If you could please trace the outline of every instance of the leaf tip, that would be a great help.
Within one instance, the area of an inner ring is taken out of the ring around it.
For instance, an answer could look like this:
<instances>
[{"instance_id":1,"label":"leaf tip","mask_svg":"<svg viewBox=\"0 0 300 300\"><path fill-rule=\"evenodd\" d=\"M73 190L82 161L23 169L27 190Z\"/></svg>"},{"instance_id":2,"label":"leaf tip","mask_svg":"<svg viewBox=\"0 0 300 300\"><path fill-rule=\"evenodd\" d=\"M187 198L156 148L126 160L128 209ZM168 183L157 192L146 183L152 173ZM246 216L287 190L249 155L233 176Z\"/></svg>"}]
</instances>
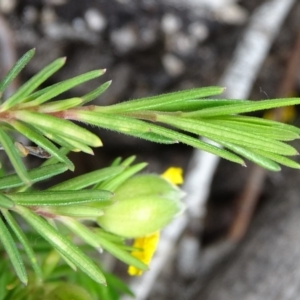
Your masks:
<instances>
[{"instance_id":1,"label":"leaf tip","mask_svg":"<svg viewBox=\"0 0 300 300\"><path fill-rule=\"evenodd\" d=\"M73 163L69 163L67 166L69 170L73 172L75 169L75 167Z\"/></svg>"},{"instance_id":2,"label":"leaf tip","mask_svg":"<svg viewBox=\"0 0 300 300\"><path fill-rule=\"evenodd\" d=\"M106 73L107 69L99 69L99 76L100 76Z\"/></svg>"}]
</instances>

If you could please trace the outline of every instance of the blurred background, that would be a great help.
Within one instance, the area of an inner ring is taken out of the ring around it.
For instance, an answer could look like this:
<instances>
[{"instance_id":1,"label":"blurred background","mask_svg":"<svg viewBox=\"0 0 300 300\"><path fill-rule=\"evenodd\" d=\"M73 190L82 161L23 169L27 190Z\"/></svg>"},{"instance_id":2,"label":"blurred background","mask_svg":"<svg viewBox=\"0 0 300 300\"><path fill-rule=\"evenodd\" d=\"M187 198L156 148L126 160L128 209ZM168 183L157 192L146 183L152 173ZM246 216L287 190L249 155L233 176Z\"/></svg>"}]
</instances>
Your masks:
<instances>
[{"instance_id":1,"label":"blurred background","mask_svg":"<svg viewBox=\"0 0 300 300\"><path fill-rule=\"evenodd\" d=\"M237 67L243 76L249 74L248 92L245 97L254 100L300 95L300 1L222 0L44 0L0 0L0 72L1 78L24 51L35 48L37 53L9 92L13 92L23 82L55 58L67 56L66 66L56 74L46 84L53 83L95 69L108 69L103 77L75 88L67 97L83 95L105 81L112 80L112 85L94 104L101 105L110 105L121 101L189 88L215 85L228 81L226 75L232 64L242 56L244 64ZM245 168L221 160L213 174L209 195L202 210L203 214L199 226L188 226L184 231L184 237L175 243L173 252L164 254L173 257L152 284L141 281L149 292L136 298L139 299L297 299L300 291L300 229L299 171L283 169L281 173L266 173L250 164ZM95 150L95 157L78 154L70 155L76 166L76 175L109 165L116 156L128 157L134 153L138 160L149 162L148 171L160 173L169 166L180 166L188 173L193 149L182 145L158 145L118 134L93 128L101 137L105 147ZM261 55L262 40L254 36L252 40L245 33L251 34L251 28L258 31L268 41L267 50ZM296 108L287 112L284 121L300 125ZM240 79L236 78L227 88L228 97L240 88ZM275 13L284 11L280 22L271 23ZM122 274L122 267L111 262L108 267ZM41 162L32 158L28 163L33 167ZM254 65L255 54L260 55L260 62ZM185 261L187 256L193 259L191 268L191 263ZM300 149L300 142L295 142L296 149ZM240 55L235 49L243 49ZM277 27L270 33L272 26Z\"/></svg>"}]
</instances>

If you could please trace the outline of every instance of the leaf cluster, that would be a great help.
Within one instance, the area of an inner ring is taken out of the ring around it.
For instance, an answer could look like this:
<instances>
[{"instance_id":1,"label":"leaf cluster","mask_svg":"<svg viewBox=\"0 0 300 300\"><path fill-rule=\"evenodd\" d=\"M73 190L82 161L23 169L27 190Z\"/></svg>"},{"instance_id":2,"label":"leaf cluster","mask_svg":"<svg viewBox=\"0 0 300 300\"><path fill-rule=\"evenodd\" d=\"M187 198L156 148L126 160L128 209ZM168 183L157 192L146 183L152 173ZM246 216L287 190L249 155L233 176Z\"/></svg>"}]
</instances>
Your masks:
<instances>
[{"instance_id":1,"label":"leaf cluster","mask_svg":"<svg viewBox=\"0 0 300 300\"><path fill-rule=\"evenodd\" d=\"M67 299L76 289L77 299L89 299L83 291L77 290L71 283L64 285L51 280L61 272L58 257L63 260L63 266L70 266L72 271L78 269L84 272L75 275L93 290L94 282L105 285L107 279L113 286L117 283L122 286L112 275L105 276L98 262L83 251L84 246L99 251L105 250L124 262L144 270L148 267L130 255L131 248L127 246L123 238L107 232L95 226L93 221L104 213L103 208L113 204L112 196L115 189L126 180L144 168L146 163L133 164L133 157L124 160L116 159L111 166L82 175L55 185L45 190L38 190L34 184L53 177L69 169L74 171L74 166L67 156L70 151L80 151L93 155L92 147L103 146L100 138L90 131L80 126L78 122L92 125L158 143L168 144L181 143L206 151L236 163L245 165L243 158L250 160L263 167L272 171L280 171L280 164L294 168L300 168L299 164L289 157L298 154L294 148L286 143L299 138L300 128L271 120L257 118L245 114L251 112L273 108L299 104L300 98L290 98L259 101L237 100L217 98L225 89L221 87L199 88L128 101L109 106L85 105L99 96L110 86L110 80L89 93L79 97L64 99L63 93L78 85L101 76L105 70L95 70L63 81L44 88L39 87L64 65L65 59L59 58L44 68L25 83L12 95L2 101L0 107L0 142L16 173L0 177L0 238L2 249L8 256L18 278L22 283L27 284L30 276L35 278L26 289L16 286L14 276L0 275L0 282L10 282L14 288L4 293L13 299L23 299L28 291L41 288L40 281L52 278L45 289L45 299L51 299L55 293L64 294L63 299ZM21 58L0 83L0 95L27 64L34 55L34 50L30 50ZM41 262L40 256L36 256L34 247L24 229L24 223L31 226L30 232L34 232L48 242L48 249ZM29 154L49 158L39 167L28 171L21 158ZM25 146L14 140L15 131L24 136L36 146ZM109 292L96 287L94 293L103 294L104 299L114 299L110 290L111 298L107 296ZM35 275L26 271L26 264L31 265ZM79 246L74 243L74 237L79 238L81 242ZM0 268L8 268L5 261ZM128 292L125 287L122 292Z\"/></svg>"}]
</instances>

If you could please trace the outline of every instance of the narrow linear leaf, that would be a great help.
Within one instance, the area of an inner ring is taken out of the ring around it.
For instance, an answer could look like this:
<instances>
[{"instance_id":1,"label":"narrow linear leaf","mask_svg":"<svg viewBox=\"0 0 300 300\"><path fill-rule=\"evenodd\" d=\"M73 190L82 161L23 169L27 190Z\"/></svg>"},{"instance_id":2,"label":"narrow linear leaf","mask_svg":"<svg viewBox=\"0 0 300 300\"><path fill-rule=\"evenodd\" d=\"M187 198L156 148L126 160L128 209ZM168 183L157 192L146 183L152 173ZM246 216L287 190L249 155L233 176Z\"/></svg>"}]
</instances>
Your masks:
<instances>
[{"instance_id":1,"label":"narrow linear leaf","mask_svg":"<svg viewBox=\"0 0 300 300\"><path fill-rule=\"evenodd\" d=\"M277 163L270 159L251 150L231 143L225 142L223 142L222 145L231 150L239 154L258 165L262 167L271 171L280 171L281 169L279 165Z\"/></svg>"},{"instance_id":2,"label":"narrow linear leaf","mask_svg":"<svg viewBox=\"0 0 300 300\"><path fill-rule=\"evenodd\" d=\"M61 163L57 163L47 166L42 166L28 171L28 176L31 182L33 183L41 181L46 179L51 178L56 175L60 174L64 172L68 169L66 165ZM3 177L0 178L0 189L7 189L20 186L24 184L22 180L17 176L17 175L14 174Z\"/></svg>"},{"instance_id":3,"label":"narrow linear leaf","mask_svg":"<svg viewBox=\"0 0 300 300\"><path fill-rule=\"evenodd\" d=\"M26 169L17 150L14 145L12 140L7 133L0 128L0 142L2 145L4 149L10 160L10 161L19 177L21 178L24 183L28 185L30 184L30 180Z\"/></svg>"},{"instance_id":4,"label":"narrow linear leaf","mask_svg":"<svg viewBox=\"0 0 300 300\"><path fill-rule=\"evenodd\" d=\"M5 194L0 193L0 208L8 209L12 209L14 206L14 202L9 199L9 198L4 195Z\"/></svg>"},{"instance_id":5,"label":"narrow linear leaf","mask_svg":"<svg viewBox=\"0 0 300 300\"><path fill-rule=\"evenodd\" d=\"M220 99L206 99L200 98L202 99L193 99L181 101L174 102L170 101L166 102L163 101L159 107L158 106L159 111L170 112L175 112L179 111L184 112L188 112L202 109L207 108L215 107L219 107L227 105L231 105L241 103L241 101L246 102L250 102L246 100L242 100ZM153 110L152 108L149 110Z\"/></svg>"},{"instance_id":6,"label":"narrow linear leaf","mask_svg":"<svg viewBox=\"0 0 300 300\"><path fill-rule=\"evenodd\" d=\"M179 142L176 140L171 139L157 134L152 132L146 133L135 132L131 131L130 134L132 136L143 139L149 141L161 144L174 144Z\"/></svg>"},{"instance_id":7,"label":"narrow linear leaf","mask_svg":"<svg viewBox=\"0 0 300 300\"><path fill-rule=\"evenodd\" d=\"M116 157L118 158L115 158L111 164L111 167L119 166L122 160L122 158L120 157Z\"/></svg>"},{"instance_id":8,"label":"narrow linear leaf","mask_svg":"<svg viewBox=\"0 0 300 300\"><path fill-rule=\"evenodd\" d=\"M140 163L133 166L128 167L121 173L115 176L110 180L108 180L95 186L94 189L103 189L108 190L114 192L118 186L119 186L129 178L143 169L147 166L147 163Z\"/></svg>"},{"instance_id":9,"label":"narrow linear leaf","mask_svg":"<svg viewBox=\"0 0 300 300\"><path fill-rule=\"evenodd\" d=\"M158 134L152 132L147 123L142 123L138 120L134 120L134 119L123 116L112 115L94 112L84 112L78 112L78 117L81 121L85 122L105 128L118 131L128 135L144 139L150 141L163 144L173 144L178 142L177 140L171 139Z\"/></svg>"},{"instance_id":10,"label":"narrow linear leaf","mask_svg":"<svg viewBox=\"0 0 300 300\"><path fill-rule=\"evenodd\" d=\"M44 68L30 79L17 90L16 93L6 100L0 109L1 112L5 111L17 104L19 104L25 101L27 96L31 93L53 74L61 68L65 63L66 59L64 58L59 58Z\"/></svg>"},{"instance_id":11,"label":"narrow linear leaf","mask_svg":"<svg viewBox=\"0 0 300 300\"><path fill-rule=\"evenodd\" d=\"M90 155L94 155L94 153L92 149L84 143L82 142L76 141L72 139L68 138L64 136L58 138L62 141L64 142L62 143L66 143L72 146L74 152L79 152L81 151Z\"/></svg>"},{"instance_id":12,"label":"narrow linear leaf","mask_svg":"<svg viewBox=\"0 0 300 300\"><path fill-rule=\"evenodd\" d=\"M28 209L24 207L19 206L16 210L37 232L55 248L58 252L62 254L90 277L97 282L101 284L106 284L105 279L103 274L97 265L78 248L51 226L41 217L32 212Z\"/></svg>"},{"instance_id":13,"label":"narrow linear leaf","mask_svg":"<svg viewBox=\"0 0 300 300\"><path fill-rule=\"evenodd\" d=\"M59 136L55 134L49 133L49 131L48 130L43 128L39 128L39 130L45 137L61 146L63 148L67 150L66 154L68 154L70 151L75 152L79 152L81 151L86 152L84 151L79 149L73 145L74 143L71 144L70 142L67 142L65 137ZM93 154L93 151L91 150L92 152L87 154ZM87 145L86 147L90 149ZM52 157L50 159L53 159L53 155ZM46 162L50 160L48 159L48 160ZM71 141L73 142L73 140ZM64 154L63 152L62 154Z\"/></svg>"},{"instance_id":14,"label":"narrow linear leaf","mask_svg":"<svg viewBox=\"0 0 300 300\"><path fill-rule=\"evenodd\" d=\"M16 77L21 71L28 63L31 60L35 53L35 49L30 49L32 50L27 51L14 65L7 74L4 78L0 83L0 93L2 93L7 87Z\"/></svg>"},{"instance_id":15,"label":"narrow linear leaf","mask_svg":"<svg viewBox=\"0 0 300 300\"><path fill-rule=\"evenodd\" d=\"M257 135L261 137L267 137L271 139L279 140L284 141L290 141L299 138L299 134L298 134L293 131L288 130L280 128L275 128L271 126L262 125L249 123L247 122L244 123L242 120L238 121L225 120L221 120L213 119L215 120L207 119L206 118L205 122L218 125L220 126L224 126L224 128L230 128L235 129Z\"/></svg>"},{"instance_id":16,"label":"narrow linear leaf","mask_svg":"<svg viewBox=\"0 0 300 300\"><path fill-rule=\"evenodd\" d=\"M280 99L276 99L257 101L252 101L245 103L244 101L240 103L226 106L219 107L209 108L193 112L184 113L183 116L187 118L210 117L229 115L234 114L238 114L262 110L274 108L287 106L300 104L300 98L282 98Z\"/></svg>"},{"instance_id":17,"label":"narrow linear leaf","mask_svg":"<svg viewBox=\"0 0 300 300\"><path fill-rule=\"evenodd\" d=\"M87 219L91 220L103 215L104 214L103 210L99 208L94 206L80 205L70 205L66 206L55 206L47 207L46 210L49 213L55 215L73 217L71 218Z\"/></svg>"},{"instance_id":18,"label":"narrow linear leaf","mask_svg":"<svg viewBox=\"0 0 300 300\"><path fill-rule=\"evenodd\" d=\"M86 111L78 113L78 117L81 121L104 128L114 130L126 134L131 135L131 131L136 132L140 131L143 133L152 132L165 137L171 139L178 141L191 146L211 153L233 162L238 163L244 165L243 160L237 156L225 150L209 144L187 135L177 132L174 130L164 128L153 124L149 124L143 121L121 116L91 112Z\"/></svg>"},{"instance_id":19,"label":"narrow linear leaf","mask_svg":"<svg viewBox=\"0 0 300 300\"><path fill-rule=\"evenodd\" d=\"M222 87L208 87L204 88L199 88L169 93L151 97L137 99L124 102L109 106L99 108L99 112L119 113L123 113L129 111L131 111L157 109L171 103L173 104L177 102L184 103L186 100L195 99L221 94L225 89Z\"/></svg>"},{"instance_id":20,"label":"narrow linear leaf","mask_svg":"<svg viewBox=\"0 0 300 300\"><path fill-rule=\"evenodd\" d=\"M101 94L105 92L108 87L110 86L112 81L108 81L101 85L99 87L87 94L82 97L81 97L83 101L82 105L87 103L95 99L101 95Z\"/></svg>"},{"instance_id":21,"label":"narrow linear leaf","mask_svg":"<svg viewBox=\"0 0 300 300\"><path fill-rule=\"evenodd\" d=\"M69 109L75 107L79 105L82 105L83 101L81 98L69 98L71 99L66 99L62 100L49 102L45 104L38 107L38 112L41 113L50 113L57 112Z\"/></svg>"},{"instance_id":22,"label":"narrow linear leaf","mask_svg":"<svg viewBox=\"0 0 300 300\"><path fill-rule=\"evenodd\" d=\"M229 129L223 126L214 124L209 124L204 121L199 120L178 118L170 116L164 115L157 115L157 121L165 123L186 131L201 135L217 142L227 142L232 143L243 146L265 150L279 154L288 155L294 155L298 152L291 146L275 140L270 139L238 130L234 129Z\"/></svg>"},{"instance_id":23,"label":"narrow linear leaf","mask_svg":"<svg viewBox=\"0 0 300 300\"><path fill-rule=\"evenodd\" d=\"M9 257L15 271L19 279L23 284L27 285L28 280L25 268L19 252L13 239L9 231L4 223L0 217L0 240L6 252Z\"/></svg>"},{"instance_id":24,"label":"narrow linear leaf","mask_svg":"<svg viewBox=\"0 0 300 300\"><path fill-rule=\"evenodd\" d=\"M22 229L19 226L10 213L6 210L2 210L2 213L10 227L12 229L19 241L22 245L36 274L38 279L42 281L42 272L40 267L37 261L36 257L28 240Z\"/></svg>"},{"instance_id":25,"label":"narrow linear leaf","mask_svg":"<svg viewBox=\"0 0 300 300\"><path fill-rule=\"evenodd\" d=\"M58 163L58 160L54 157L52 157L42 163L42 166L50 166L50 165ZM60 153L64 155L67 155L70 151L70 149L63 147L62 146L59 150Z\"/></svg>"},{"instance_id":26,"label":"narrow linear leaf","mask_svg":"<svg viewBox=\"0 0 300 300\"><path fill-rule=\"evenodd\" d=\"M30 206L38 206L67 205L85 203L91 202L108 200L112 197L112 193L108 191L96 190L81 190L79 191L45 191L33 192L11 193L7 193L6 196L10 198L13 202L19 205Z\"/></svg>"},{"instance_id":27,"label":"narrow linear leaf","mask_svg":"<svg viewBox=\"0 0 300 300\"><path fill-rule=\"evenodd\" d=\"M283 165L288 167L296 169L300 169L300 164L286 157L272 153L261 150L255 149L253 152L263 156Z\"/></svg>"},{"instance_id":28,"label":"narrow linear leaf","mask_svg":"<svg viewBox=\"0 0 300 300\"><path fill-rule=\"evenodd\" d=\"M19 111L14 113L16 118L32 125L33 126L41 127L50 131L50 133L65 137L91 146L96 147L102 146L101 140L95 135L89 131L76 125L69 121L61 119L48 115L26 111Z\"/></svg>"},{"instance_id":29,"label":"narrow linear leaf","mask_svg":"<svg viewBox=\"0 0 300 300\"><path fill-rule=\"evenodd\" d=\"M68 217L58 217L59 221L61 222L70 230L77 236L79 237L86 243L94 248L99 249L97 250L102 251L102 248L100 243L98 239L97 240L97 235L90 229L78 221Z\"/></svg>"},{"instance_id":30,"label":"narrow linear leaf","mask_svg":"<svg viewBox=\"0 0 300 300\"><path fill-rule=\"evenodd\" d=\"M58 148L50 141L43 136L37 131L32 126L24 124L25 123L15 120L11 122L12 126L18 131L25 136L30 140L39 146L52 155L57 158L57 160L61 162L66 164L70 170L74 171L74 166L72 162L66 157L68 156L63 155L60 153Z\"/></svg>"},{"instance_id":31,"label":"narrow linear leaf","mask_svg":"<svg viewBox=\"0 0 300 300\"><path fill-rule=\"evenodd\" d=\"M136 160L136 157L137 156L133 155L127 158L122 161L120 161L120 165L124 167L128 167L129 166Z\"/></svg>"},{"instance_id":32,"label":"narrow linear leaf","mask_svg":"<svg viewBox=\"0 0 300 300\"><path fill-rule=\"evenodd\" d=\"M211 120L219 119L220 120L232 121L258 125L287 130L288 131L292 131L298 134L300 134L300 128L299 128L295 126L276 121L272 120L248 116L241 116L237 115L235 116L219 116L215 118L208 118Z\"/></svg>"},{"instance_id":33,"label":"narrow linear leaf","mask_svg":"<svg viewBox=\"0 0 300 300\"><path fill-rule=\"evenodd\" d=\"M48 191L70 190L80 190L87 187L103 181L115 176L120 173L124 170L124 167L120 166L115 166L117 167L109 167L94 171L76 177L60 183L49 188L48 187Z\"/></svg>"},{"instance_id":34,"label":"narrow linear leaf","mask_svg":"<svg viewBox=\"0 0 300 300\"><path fill-rule=\"evenodd\" d=\"M135 295L134 294L129 288L126 284L117 277L110 273L106 274L105 273L107 280L108 284L113 288L121 292L134 298Z\"/></svg>"},{"instance_id":35,"label":"narrow linear leaf","mask_svg":"<svg viewBox=\"0 0 300 300\"><path fill-rule=\"evenodd\" d=\"M131 254L124 250L120 249L120 247L112 242L105 239L106 238L101 235L101 230L93 229L97 233L97 237L103 248L104 249L109 252L114 256L116 257L125 263L129 265L132 265L142 270L146 270L149 268L145 264L136 258L131 255Z\"/></svg>"},{"instance_id":36,"label":"narrow linear leaf","mask_svg":"<svg viewBox=\"0 0 300 300\"><path fill-rule=\"evenodd\" d=\"M50 88L47 90L42 94L35 99L22 105L22 108L26 108L31 107L38 106L47 101L54 98L55 97L72 88L85 82L96 78L99 77L105 73L105 70L95 70L80 75L67 80L61 82L55 85L55 87Z\"/></svg>"}]
</instances>

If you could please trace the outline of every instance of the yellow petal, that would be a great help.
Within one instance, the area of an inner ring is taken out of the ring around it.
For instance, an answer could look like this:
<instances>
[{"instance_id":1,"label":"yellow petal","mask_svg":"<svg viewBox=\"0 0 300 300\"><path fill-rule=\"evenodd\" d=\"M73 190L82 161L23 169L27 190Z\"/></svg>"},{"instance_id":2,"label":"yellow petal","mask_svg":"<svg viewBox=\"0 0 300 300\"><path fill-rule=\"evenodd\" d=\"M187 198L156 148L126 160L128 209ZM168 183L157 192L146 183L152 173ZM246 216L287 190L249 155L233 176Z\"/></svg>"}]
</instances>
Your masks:
<instances>
[{"instance_id":1,"label":"yellow petal","mask_svg":"<svg viewBox=\"0 0 300 300\"><path fill-rule=\"evenodd\" d=\"M156 250L158 244L159 238L159 232L156 232L152 234L144 237L137 238L134 240L133 247L138 249L131 252L131 255L135 257L144 263L144 264L149 265ZM129 275L134 276L140 276L143 272L143 271L133 266L129 266L128 271Z\"/></svg>"},{"instance_id":2,"label":"yellow petal","mask_svg":"<svg viewBox=\"0 0 300 300\"><path fill-rule=\"evenodd\" d=\"M183 182L183 175L182 177L183 170L180 168L175 167L171 167L167 169L161 176L172 183L176 185L182 184Z\"/></svg>"}]
</instances>

